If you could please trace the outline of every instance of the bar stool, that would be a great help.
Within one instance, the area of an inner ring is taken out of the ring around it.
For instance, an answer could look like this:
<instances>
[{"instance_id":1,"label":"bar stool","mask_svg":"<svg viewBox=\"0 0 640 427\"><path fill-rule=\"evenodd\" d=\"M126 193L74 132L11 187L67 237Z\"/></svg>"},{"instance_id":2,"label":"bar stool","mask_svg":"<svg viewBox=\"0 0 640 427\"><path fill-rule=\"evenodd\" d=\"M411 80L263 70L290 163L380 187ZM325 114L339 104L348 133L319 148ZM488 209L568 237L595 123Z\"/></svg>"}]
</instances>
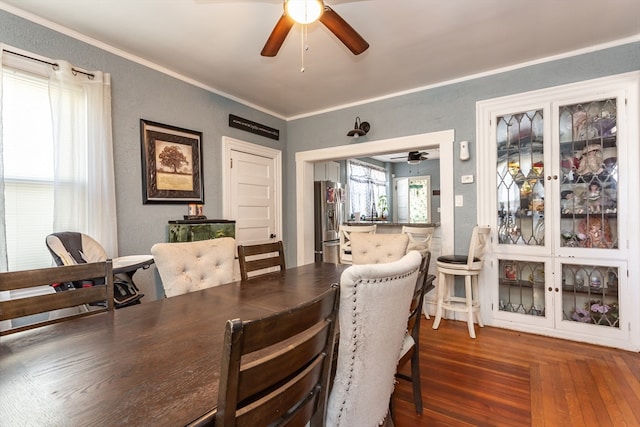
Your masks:
<instances>
[{"instance_id":1,"label":"bar stool","mask_svg":"<svg viewBox=\"0 0 640 427\"><path fill-rule=\"evenodd\" d=\"M369 233L373 234L376 233L377 224L362 226L350 226L342 224L339 228L339 264L353 264L352 260L351 239L351 233Z\"/></svg>"},{"instance_id":2,"label":"bar stool","mask_svg":"<svg viewBox=\"0 0 640 427\"><path fill-rule=\"evenodd\" d=\"M443 314L444 310L467 313L468 330L471 338L476 338L474 326L474 312L479 326L483 328L478 297L478 287L477 278L483 268L482 255L489 237L490 228L485 226L475 226L472 233L468 255L447 255L438 257L437 266L439 278L437 286L437 302L435 319L432 328L437 329ZM454 295L455 276L465 276L465 297L458 297Z\"/></svg>"},{"instance_id":3,"label":"bar stool","mask_svg":"<svg viewBox=\"0 0 640 427\"><path fill-rule=\"evenodd\" d=\"M426 256L426 253L430 251L430 247L432 238L434 231L434 227L424 227L402 226L402 233L407 234L409 238L409 243L407 251L416 250L420 252L423 256Z\"/></svg>"}]
</instances>

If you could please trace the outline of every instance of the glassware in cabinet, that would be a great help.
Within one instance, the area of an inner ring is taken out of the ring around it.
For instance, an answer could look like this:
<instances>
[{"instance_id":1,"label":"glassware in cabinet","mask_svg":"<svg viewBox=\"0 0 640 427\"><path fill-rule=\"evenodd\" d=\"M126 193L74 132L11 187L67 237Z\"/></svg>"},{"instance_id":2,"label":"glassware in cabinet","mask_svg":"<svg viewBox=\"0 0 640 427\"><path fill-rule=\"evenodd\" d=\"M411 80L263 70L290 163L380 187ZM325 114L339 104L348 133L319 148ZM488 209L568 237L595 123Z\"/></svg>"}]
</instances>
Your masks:
<instances>
[{"instance_id":1,"label":"glassware in cabinet","mask_svg":"<svg viewBox=\"0 0 640 427\"><path fill-rule=\"evenodd\" d=\"M619 328L620 306L618 288L619 269L615 266L562 264L562 298L563 320L610 327Z\"/></svg>"},{"instance_id":2,"label":"glassware in cabinet","mask_svg":"<svg viewBox=\"0 0 640 427\"><path fill-rule=\"evenodd\" d=\"M499 267L499 310L506 312L516 313L533 316L546 316L545 287L545 271L543 262L535 262L501 259L498 261Z\"/></svg>"},{"instance_id":3,"label":"glassware in cabinet","mask_svg":"<svg viewBox=\"0 0 640 427\"><path fill-rule=\"evenodd\" d=\"M640 245L637 217L640 207L635 185L640 179L638 136L638 124L640 72L637 72L477 102L478 145L488 149L478 151L478 223L491 224L495 229L488 251L492 261L485 263L484 278L488 291L480 296L484 321L492 325L635 350L640 349L640 311L635 309L640 301L640 265L637 261ZM535 270L542 276L537 280Z\"/></svg>"},{"instance_id":4,"label":"glassware in cabinet","mask_svg":"<svg viewBox=\"0 0 640 427\"><path fill-rule=\"evenodd\" d=\"M545 195L544 176L544 119L542 110L532 110L524 112L499 116L496 121L497 167L498 237L501 244L512 245L544 245L544 199Z\"/></svg>"},{"instance_id":5,"label":"glassware in cabinet","mask_svg":"<svg viewBox=\"0 0 640 427\"><path fill-rule=\"evenodd\" d=\"M616 249L619 245L617 218L618 185L617 98L608 98L589 102L564 105L559 107L560 185L560 246L611 249Z\"/></svg>"}]
</instances>

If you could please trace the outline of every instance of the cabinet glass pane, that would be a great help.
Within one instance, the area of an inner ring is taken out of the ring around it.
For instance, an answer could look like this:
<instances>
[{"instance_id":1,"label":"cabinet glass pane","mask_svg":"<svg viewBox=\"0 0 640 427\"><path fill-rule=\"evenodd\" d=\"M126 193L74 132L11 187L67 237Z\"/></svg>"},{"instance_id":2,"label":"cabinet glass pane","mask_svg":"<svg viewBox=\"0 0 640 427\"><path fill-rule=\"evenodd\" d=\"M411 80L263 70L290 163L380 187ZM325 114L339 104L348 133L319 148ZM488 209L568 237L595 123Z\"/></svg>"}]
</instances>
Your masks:
<instances>
[{"instance_id":1,"label":"cabinet glass pane","mask_svg":"<svg viewBox=\"0 0 640 427\"><path fill-rule=\"evenodd\" d=\"M610 249L618 248L619 240L617 228L618 170L617 157L616 98L560 107L559 137L560 143L560 190L561 216L560 221L561 247L581 247Z\"/></svg>"},{"instance_id":2,"label":"cabinet glass pane","mask_svg":"<svg viewBox=\"0 0 640 427\"><path fill-rule=\"evenodd\" d=\"M519 245L544 245L544 203L545 191L543 175L544 168L543 159L543 130L544 122L542 109L515 114L511 114L498 117L496 122L497 168L498 233L500 244Z\"/></svg>"},{"instance_id":3,"label":"cabinet glass pane","mask_svg":"<svg viewBox=\"0 0 640 427\"><path fill-rule=\"evenodd\" d=\"M544 263L540 262L532 262L508 260L499 260L500 277L499 278L499 310L518 313L535 316L546 316L545 297L545 278Z\"/></svg>"},{"instance_id":4,"label":"cabinet glass pane","mask_svg":"<svg viewBox=\"0 0 640 427\"><path fill-rule=\"evenodd\" d=\"M563 320L606 326L619 328L618 268L605 266L562 264L562 296Z\"/></svg>"}]
</instances>

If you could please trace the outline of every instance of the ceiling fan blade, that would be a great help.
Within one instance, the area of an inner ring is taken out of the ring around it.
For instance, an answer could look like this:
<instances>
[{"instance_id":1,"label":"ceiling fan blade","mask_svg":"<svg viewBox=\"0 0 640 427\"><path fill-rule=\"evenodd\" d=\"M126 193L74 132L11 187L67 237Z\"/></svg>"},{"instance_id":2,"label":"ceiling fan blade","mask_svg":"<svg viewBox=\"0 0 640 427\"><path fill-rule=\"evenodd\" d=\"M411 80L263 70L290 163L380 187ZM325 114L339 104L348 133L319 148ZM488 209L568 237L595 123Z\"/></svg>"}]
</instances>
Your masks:
<instances>
[{"instance_id":1,"label":"ceiling fan blade","mask_svg":"<svg viewBox=\"0 0 640 427\"><path fill-rule=\"evenodd\" d=\"M332 9L326 5L323 13L319 19L344 45L356 55L358 55L365 51L369 46L365 39L361 36L343 19Z\"/></svg>"},{"instance_id":2,"label":"ceiling fan blade","mask_svg":"<svg viewBox=\"0 0 640 427\"><path fill-rule=\"evenodd\" d=\"M292 18L285 14L283 14L277 23L265 44L261 52L261 56L272 57L276 56L283 43L295 22Z\"/></svg>"}]
</instances>

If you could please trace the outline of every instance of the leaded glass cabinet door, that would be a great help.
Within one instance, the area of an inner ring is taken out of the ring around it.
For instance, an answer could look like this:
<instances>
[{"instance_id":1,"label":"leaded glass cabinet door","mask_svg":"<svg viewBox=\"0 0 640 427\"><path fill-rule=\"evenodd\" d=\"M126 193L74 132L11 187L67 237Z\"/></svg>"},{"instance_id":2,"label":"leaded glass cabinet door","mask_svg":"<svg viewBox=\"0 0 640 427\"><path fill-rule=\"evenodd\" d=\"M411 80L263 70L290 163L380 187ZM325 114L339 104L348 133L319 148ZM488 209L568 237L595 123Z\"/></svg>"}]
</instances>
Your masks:
<instances>
[{"instance_id":1,"label":"leaded glass cabinet door","mask_svg":"<svg viewBox=\"0 0 640 427\"><path fill-rule=\"evenodd\" d=\"M556 238L558 254L569 253L577 257L572 261L559 262L557 269L561 282L560 290L561 300L556 314L562 326L574 330L585 329L581 326L595 327L593 333L606 335L620 328L620 309L619 290L622 270L626 274L626 265L614 263L615 258L620 258L619 195L620 180L618 128L618 112L622 99L614 96L593 99L583 102L563 103L558 106L557 136L559 183L557 221L559 225L555 232L560 234ZM595 261L578 257L597 257Z\"/></svg>"},{"instance_id":2,"label":"leaded glass cabinet door","mask_svg":"<svg viewBox=\"0 0 640 427\"><path fill-rule=\"evenodd\" d=\"M638 89L640 73L631 74L573 84L479 102L477 112L479 143L478 158L478 223L492 225L492 239L487 251L491 262L486 262L481 280L491 291L480 295L482 315L493 325L630 349L640 349L640 232L638 228L640 166Z\"/></svg>"},{"instance_id":3,"label":"leaded glass cabinet door","mask_svg":"<svg viewBox=\"0 0 640 427\"><path fill-rule=\"evenodd\" d=\"M617 118L618 107L616 98L606 98L598 100L559 106L559 127L558 131L559 147L559 172L560 189L559 198L560 210L558 242L561 248L580 248L617 249L619 245L618 224L618 190L619 184Z\"/></svg>"},{"instance_id":4,"label":"leaded glass cabinet door","mask_svg":"<svg viewBox=\"0 0 640 427\"><path fill-rule=\"evenodd\" d=\"M545 200L548 192L548 184L545 180L545 165L550 154L548 133L545 129L552 121L545 118L550 109L532 108L518 112L498 115L495 119L495 140L496 154L495 175L497 240L494 244L498 258L498 309L500 313L534 317L536 322L548 323L553 317L553 310L548 312L547 307L553 302L545 289L553 268L545 258L535 258L549 256L551 245L547 233Z\"/></svg>"},{"instance_id":5,"label":"leaded glass cabinet door","mask_svg":"<svg viewBox=\"0 0 640 427\"><path fill-rule=\"evenodd\" d=\"M605 265L598 263L585 263L581 264L561 263L559 267L562 280L562 312L558 314L564 322L574 322L587 325L596 325L602 327L620 329L620 308L619 293L621 269L619 265Z\"/></svg>"},{"instance_id":6,"label":"leaded glass cabinet door","mask_svg":"<svg viewBox=\"0 0 640 427\"><path fill-rule=\"evenodd\" d=\"M544 129L545 124L543 109L538 109L518 113L501 115L496 118L496 135L497 157L496 173L497 191L497 207L496 205L499 244L528 247L545 246L545 201L544 156L545 152Z\"/></svg>"}]
</instances>

